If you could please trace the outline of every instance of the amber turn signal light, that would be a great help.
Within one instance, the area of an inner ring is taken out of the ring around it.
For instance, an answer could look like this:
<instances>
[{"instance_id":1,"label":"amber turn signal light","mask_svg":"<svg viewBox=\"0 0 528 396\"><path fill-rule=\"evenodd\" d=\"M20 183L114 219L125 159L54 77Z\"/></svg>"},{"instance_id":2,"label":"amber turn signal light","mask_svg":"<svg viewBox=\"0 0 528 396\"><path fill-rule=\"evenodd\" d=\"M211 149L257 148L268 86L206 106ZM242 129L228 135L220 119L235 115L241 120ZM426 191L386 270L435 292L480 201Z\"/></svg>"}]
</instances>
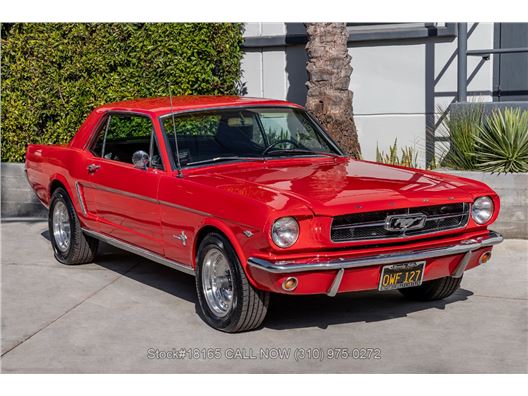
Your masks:
<instances>
[{"instance_id":1,"label":"amber turn signal light","mask_svg":"<svg viewBox=\"0 0 528 396\"><path fill-rule=\"evenodd\" d=\"M491 251L490 253L489 251L484 253L480 256L479 263L482 264L483 264L489 261L491 257Z\"/></svg>"},{"instance_id":2,"label":"amber turn signal light","mask_svg":"<svg viewBox=\"0 0 528 396\"><path fill-rule=\"evenodd\" d=\"M295 290L298 284L298 282L297 278L293 277L289 277L283 281L282 286L283 290L291 292L291 291Z\"/></svg>"}]
</instances>

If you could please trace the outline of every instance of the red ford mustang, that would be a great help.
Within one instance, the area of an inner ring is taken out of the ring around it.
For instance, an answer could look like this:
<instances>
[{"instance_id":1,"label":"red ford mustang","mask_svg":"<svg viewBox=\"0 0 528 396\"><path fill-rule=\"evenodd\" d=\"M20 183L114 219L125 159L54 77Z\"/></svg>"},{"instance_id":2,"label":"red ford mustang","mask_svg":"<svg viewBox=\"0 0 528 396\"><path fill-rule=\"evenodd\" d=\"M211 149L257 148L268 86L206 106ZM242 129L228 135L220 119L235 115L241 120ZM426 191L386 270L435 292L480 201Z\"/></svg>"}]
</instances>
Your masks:
<instances>
[{"instance_id":1,"label":"red ford mustang","mask_svg":"<svg viewBox=\"0 0 528 396\"><path fill-rule=\"evenodd\" d=\"M315 120L298 105L282 101L237 97L177 97L134 100L102 106L91 113L68 145L29 145L26 157L27 179L44 205L49 208L49 230L55 258L66 265L93 262L100 240L195 276L198 300L207 324L230 333L258 328L266 316L270 292L292 294L335 294L363 290L398 290L406 297L423 300L447 298L458 289L464 271L489 261L492 245L502 242L501 234L486 229L499 215L499 197L487 186L476 181L425 171L348 159Z\"/></svg>"}]
</instances>

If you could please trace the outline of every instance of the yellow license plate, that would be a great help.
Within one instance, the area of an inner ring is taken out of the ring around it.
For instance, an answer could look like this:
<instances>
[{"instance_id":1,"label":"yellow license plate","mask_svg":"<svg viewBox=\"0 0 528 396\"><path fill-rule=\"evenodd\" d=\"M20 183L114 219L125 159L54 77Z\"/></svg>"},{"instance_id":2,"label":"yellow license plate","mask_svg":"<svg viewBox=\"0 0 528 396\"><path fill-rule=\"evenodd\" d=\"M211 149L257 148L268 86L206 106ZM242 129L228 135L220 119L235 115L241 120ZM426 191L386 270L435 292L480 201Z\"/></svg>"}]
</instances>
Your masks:
<instances>
[{"instance_id":1,"label":"yellow license plate","mask_svg":"<svg viewBox=\"0 0 528 396\"><path fill-rule=\"evenodd\" d=\"M379 286L379 291L388 290L393 290L402 288L413 287L421 285L422 283L426 261L421 261L417 262L406 263L387 265L382 268Z\"/></svg>"}]
</instances>

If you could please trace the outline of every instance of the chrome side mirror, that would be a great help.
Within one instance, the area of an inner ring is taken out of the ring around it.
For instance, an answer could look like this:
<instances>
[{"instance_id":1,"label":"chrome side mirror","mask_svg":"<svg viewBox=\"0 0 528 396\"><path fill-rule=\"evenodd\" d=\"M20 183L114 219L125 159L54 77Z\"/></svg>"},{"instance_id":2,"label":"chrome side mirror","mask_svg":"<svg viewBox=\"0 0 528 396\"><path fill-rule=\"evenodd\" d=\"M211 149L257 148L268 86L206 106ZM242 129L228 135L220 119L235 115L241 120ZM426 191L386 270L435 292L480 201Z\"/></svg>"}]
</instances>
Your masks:
<instances>
[{"instance_id":1,"label":"chrome side mirror","mask_svg":"<svg viewBox=\"0 0 528 396\"><path fill-rule=\"evenodd\" d=\"M149 155L145 152L141 150L139 150L134 153L132 157L132 162L135 168L144 170L147 169L148 165L150 161Z\"/></svg>"}]
</instances>

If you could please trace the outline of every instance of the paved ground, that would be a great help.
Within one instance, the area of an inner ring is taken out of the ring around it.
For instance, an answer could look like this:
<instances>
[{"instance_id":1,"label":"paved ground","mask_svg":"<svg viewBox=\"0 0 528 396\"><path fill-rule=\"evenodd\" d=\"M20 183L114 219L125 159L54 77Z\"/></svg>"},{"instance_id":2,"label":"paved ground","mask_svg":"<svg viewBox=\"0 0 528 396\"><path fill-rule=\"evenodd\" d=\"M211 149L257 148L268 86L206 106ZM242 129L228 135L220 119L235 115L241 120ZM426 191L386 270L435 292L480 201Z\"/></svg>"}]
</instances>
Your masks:
<instances>
[{"instance_id":1,"label":"paved ground","mask_svg":"<svg viewBox=\"0 0 528 396\"><path fill-rule=\"evenodd\" d=\"M489 265L467 272L460 291L444 302L416 303L405 301L397 292L348 294L335 297L277 297L272 300L272 308L262 330L236 335L220 333L206 326L196 313L196 299L192 277L106 246L96 263L74 267L63 266L52 258L46 223L41 221L11 221L2 223L2 358L2 372L343 372L528 372L528 292L528 241L510 239L496 248L494 258ZM328 359L326 354L335 351L330 348L359 348L378 348L382 359L374 359L375 351L370 359ZM205 358L151 359L156 353L183 349L219 348L216 358L214 349ZM271 348L285 348L283 358L272 359L260 354L262 349L272 354ZM317 359L321 350L324 356L322 360Z\"/></svg>"}]
</instances>

